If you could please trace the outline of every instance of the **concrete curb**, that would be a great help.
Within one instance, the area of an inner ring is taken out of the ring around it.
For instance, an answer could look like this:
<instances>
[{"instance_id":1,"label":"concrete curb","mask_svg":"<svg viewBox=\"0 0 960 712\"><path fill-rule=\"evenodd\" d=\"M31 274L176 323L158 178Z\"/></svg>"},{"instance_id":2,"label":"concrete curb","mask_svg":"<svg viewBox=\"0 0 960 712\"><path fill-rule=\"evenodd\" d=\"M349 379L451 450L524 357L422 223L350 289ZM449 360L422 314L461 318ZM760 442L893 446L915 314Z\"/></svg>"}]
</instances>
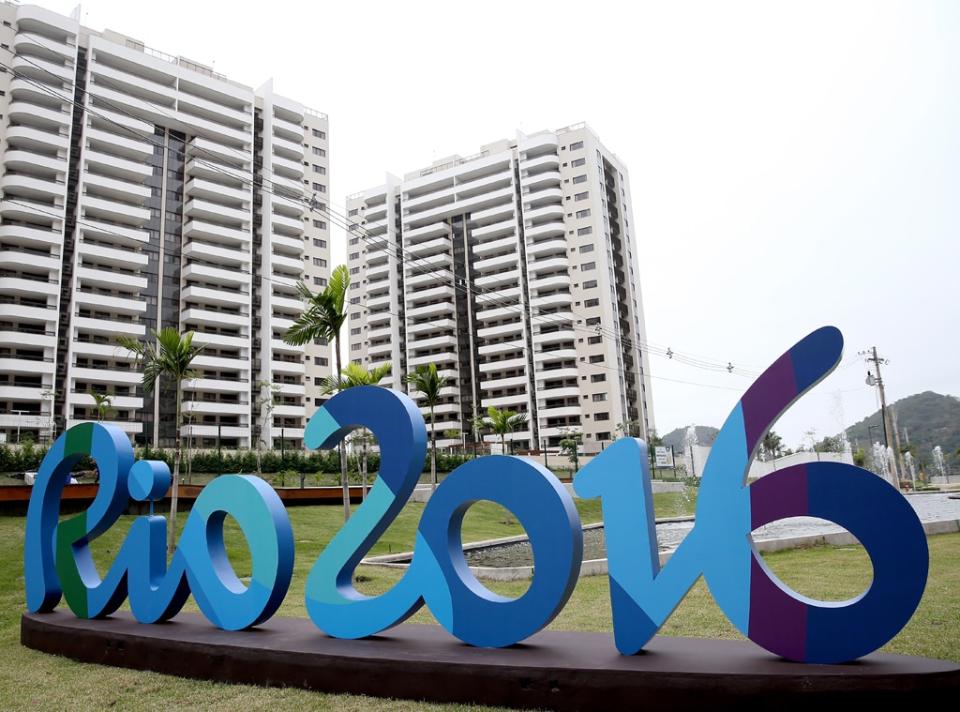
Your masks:
<instances>
[{"instance_id":1,"label":"concrete curb","mask_svg":"<svg viewBox=\"0 0 960 712\"><path fill-rule=\"evenodd\" d=\"M833 546L847 546L859 544L856 538L847 531L833 533L760 540L753 542L757 551L765 553L824 545ZM512 581L531 579L534 566L502 567L479 567L471 566L470 570L479 579L498 581ZM365 558L361 563L365 565L404 570L408 567L412 552ZM936 520L922 523L925 533L930 536L960 532L960 520ZM583 560L580 571L580 577L608 574L608 560L604 559ZM466 551L525 541L528 537L521 535L467 544L462 548ZM669 519L658 519L657 523L692 521L693 516ZM659 553L661 565L667 562L675 549ZM584 526L584 530L602 527L602 522Z\"/></svg>"}]
</instances>

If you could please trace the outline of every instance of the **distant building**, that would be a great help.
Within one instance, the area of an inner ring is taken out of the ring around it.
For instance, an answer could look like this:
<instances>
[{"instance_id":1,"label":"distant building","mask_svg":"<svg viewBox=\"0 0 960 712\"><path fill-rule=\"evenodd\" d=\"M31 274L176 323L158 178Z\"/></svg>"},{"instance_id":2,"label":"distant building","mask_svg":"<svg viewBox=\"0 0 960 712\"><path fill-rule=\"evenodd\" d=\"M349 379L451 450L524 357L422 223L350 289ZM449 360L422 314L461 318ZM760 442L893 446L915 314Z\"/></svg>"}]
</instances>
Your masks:
<instances>
[{"instance_id":1,"label":"distant building","mask_svg":"<svg viewBox=\"0 0 960 712\"><path fill-rule=\"evenodd\" d=\"M437 431L458 430L471 440L470 420L492 406L528 414L527 426L509 436L519 450L555 446L571 430L582 432L585 452L597 452L626 421L635 436L654 428L640 288L635 270L637 251L626 168L584 124L488 144L476 156L448 158L350 197L346 208L355 227L348 235L348 263L351 275L348 357L367 366L392 363L393 376L384 383L403 389L402 377L419 365L433 362L451 382L436 410Z\"/></svg>"},{"instance_id":2,"label":"distant building","mask_svg":"<svg viewBox=\"0 0 960 712\"><path fill-rule=\"evenodd\" d=\"M315 410L313 382L330 373L330 347L324 344L292 349L281 338L302 306L293 285L300 279L319 290L329 277L329 230L326 222L304 204L312 196L325 205L329 181L327 116L273 93L271 83L252 90L187 59L165 55L115 31L91 31L72 19L35 6L0 4L0 148L3 166L0 209L0 431L9 440L27 435L41 440L73 424L97 418L91 390L111 395L108 418L140 442L169 447L175 434L172 394L144 395L130 354L113 344L118 334L146 337L150 330L168 326L196 332L195 340L208 348L195 362L199 378L186 384L184 434L198 446L252 447L258 439L273 447L282 435L293 445L301 443L305 419Z\"/></svg>"}]
</instances>

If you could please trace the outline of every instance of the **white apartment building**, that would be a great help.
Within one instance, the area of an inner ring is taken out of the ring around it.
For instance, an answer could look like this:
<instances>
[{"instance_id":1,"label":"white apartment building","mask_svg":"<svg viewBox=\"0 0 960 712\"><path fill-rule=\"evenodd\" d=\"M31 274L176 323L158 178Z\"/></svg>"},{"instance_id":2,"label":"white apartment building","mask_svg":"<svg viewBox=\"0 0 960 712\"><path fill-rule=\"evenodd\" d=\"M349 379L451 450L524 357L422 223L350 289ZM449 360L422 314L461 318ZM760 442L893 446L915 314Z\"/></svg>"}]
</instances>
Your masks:
<instances>
[{"instance_id":1,"label":"white apartment building","mask_svg":"<svg viewBox=\"0 0 960 712\"><path fill-rule=\"evenodd\" d=\"M0 215L0 434L9 441L27 434L41 441L77 423L98 418L93 392L112 398L105 421L120 425L136 442L169 447L175 435L175 401L169 388L145 395L131 353L115 345L118 334L146 338L151 330L170 326L193 332L206 349L194 362L198 377L185 383L183 435L199 447L277 446L281 436L293 447L301 443L305 420L315 410L308 384L329 373L329 346L291 348L281 338L302 306L294 287L298 279L321 289L329 275L329 231L325 220L306 206L311 198L324 206L329 182L328 117L274 93L270 82L253 90L185 58L166 55L112 30L96 32L76 21L33 5L0 4L0 158L2 165Z\"/></svg>"},{"instance_id":2,"label":"white apartment building","mask_svg":"<svg viewBox=\"0 0 960 712\"><path fill-rule=\"evenodd\" d=\"M433 362L450 383L436 412L437 432L459 430L463 442L472 440L470 420L491 406L527 414L527 426L509 436L518 451L555 447L568 432L580 432L585 452L597 452L621 430L643 435L654 428L642 306L636 268L637 252L626 169L585 124L490 143L472 157L453 156L348 198L347 209L354 227L348 236L348 264L351 275L349 331L350 358L369 367L392 363L392 377L383 383L402 388L402 377L420 365ZM452 436L437 438L442 444L455 444Z\"/></svg>"}]
</instances>

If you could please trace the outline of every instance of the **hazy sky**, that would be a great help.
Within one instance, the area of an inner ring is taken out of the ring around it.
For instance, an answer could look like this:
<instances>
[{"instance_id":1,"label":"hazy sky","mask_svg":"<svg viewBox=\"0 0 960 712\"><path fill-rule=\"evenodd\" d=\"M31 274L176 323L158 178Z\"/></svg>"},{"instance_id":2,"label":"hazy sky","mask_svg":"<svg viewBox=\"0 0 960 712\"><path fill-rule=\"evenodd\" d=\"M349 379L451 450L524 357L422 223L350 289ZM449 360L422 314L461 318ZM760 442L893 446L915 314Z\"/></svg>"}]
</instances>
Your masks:
<instances>
[{"instance_id":1,"label":"hazy sky","mask_svg":"<svg viewBox=\"0 0 960 712\"><path fill-rule=\"evenodd\" d=\"M777 428L794 447L811 427L823 436L874 411L877 401L855 352L875 344L890 361L885 373L890 400L927 389L958 395L960 246L960 2L942 2L646 3L601 2L211 3L168 0L161 6L94 0L82 6L82 22L93 29L113 28L166 52L192 58L253 87L273 76L276 90L330 114L332 206L343 211L344 195L382 183L385 171L401 174L452 153L470 154L495 139L586 121L629 166L648 341L674 350L760 370L814 327L834 323L847 337L843 366L785 415ZM654 412L660 433L694 422L719 426L749 379L652 358ZM50 1L41 5L69 14L76 3ZM334 259L345 258L342 233L334 233Z\"/></svg>"}]
</instances>

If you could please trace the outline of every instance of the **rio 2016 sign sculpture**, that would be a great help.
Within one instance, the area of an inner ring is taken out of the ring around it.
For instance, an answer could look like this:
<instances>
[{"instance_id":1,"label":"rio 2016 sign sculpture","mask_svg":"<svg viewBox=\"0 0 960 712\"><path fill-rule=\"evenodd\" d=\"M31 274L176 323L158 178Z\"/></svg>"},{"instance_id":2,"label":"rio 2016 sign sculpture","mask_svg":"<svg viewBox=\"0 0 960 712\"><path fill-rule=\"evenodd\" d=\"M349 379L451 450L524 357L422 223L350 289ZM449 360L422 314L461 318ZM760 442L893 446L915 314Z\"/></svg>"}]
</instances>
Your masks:
<instances>
[{"instance_id":1,"label":"rio 2016 sign sculpture","mask_svg":"<svg viewBox=\"0 0 960 712\"><path fill-rule=\"evenodd\" d=\"M828 326L810 334L772 364L748 390L724 423L703 473L694 528L660 571L646 444L628 437L617 441L580 471L573 484L579 497L601 499L607 546L614 633L617 650L628 655L641 651L701 575L724 613L740 632L769 651L797 662L836 663L866 655L886 643L907 623L920 601L927 577L928 553L924 531L914 511L892 485L855 466L817 462L782 469L748 486L745 474L764 433L787 407L834 368L843 350L840 332ZM473 646L511 646L543 628L560 612L576 584L582 557L582 531L574 502L562 484L546 469L521 457L488 456L465 463L447 477L427 503L418 526L412 564L397 584L383 595L369 597L353 589L352 578L357 565L407 502L418 480L426 455L426 431L420 411L406 395L386 388L358 387L336 394L309 420L304 439L309 448L333 448L354 427L370 428L380 443L381 469L367 499L328 544L309 572L305 587L306 609L315 626L332 637L353 639L373 635L403 621L424 604L448 632ZM172 618L192 593L206 619L226 630L240 630L266 621L283 601L293 573L294 543L288 516L277 494L257 476L228 475L217 478L199 494L170 563L165 557L166 520L159 516L138 516L102 579L93 563L88 543L111 527L132 499L153 502L163 497L170 483L169 469L161 462L136 461L126 436L113 426L84 424L70 429L57 440L40 467L28 511L24 559L27 606L31 612L51 611L63 596L76 616L93 619L111 614L128 598L135 620L149 624ZM862 595L842 603L815 601L792 592L769 571L751 543L751 531L774 520L800 515L828 519L851 531L868 551L873 567L873 580ZM513 512L528 533L536 566L528 591L517 599L502 598L481 585L468 569L462 550L461 525L466 510L477 500L493 500ZM86 455L100 467L100 488L86 512L57 524L61 494L73 466ZM251 550L252 578L244 585L231 568L222 539L225 516L236 518Z\"/></svg>"}]
</instances>

